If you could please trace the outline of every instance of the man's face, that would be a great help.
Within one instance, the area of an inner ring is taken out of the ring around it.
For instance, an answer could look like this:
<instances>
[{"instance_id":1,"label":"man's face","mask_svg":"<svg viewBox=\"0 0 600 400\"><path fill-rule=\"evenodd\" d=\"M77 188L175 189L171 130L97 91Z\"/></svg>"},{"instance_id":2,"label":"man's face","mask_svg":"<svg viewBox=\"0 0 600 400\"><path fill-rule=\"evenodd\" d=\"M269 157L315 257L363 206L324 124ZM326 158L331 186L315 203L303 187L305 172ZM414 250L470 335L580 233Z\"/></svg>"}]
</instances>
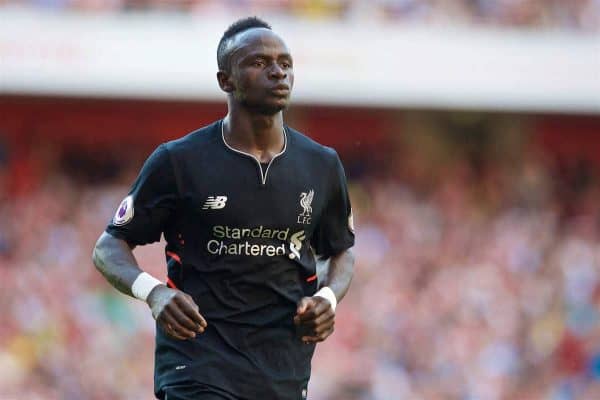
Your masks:
<instances>
[{"instance_id":1,"label":"man's face","mask_svg":"<svg viewBox=\"0 0 600 400\"><path fill-rule=\"evenodd\" d=\"M261 114L272 115L284 109L289 103L294 78L293 73L293 62L285 43L274 33L270 29L256 28L241 33L234 38L231 44L232 48L230 59L230 77L233 88L232 94L236 100L246 107Z\"/></svg>"}]
</instances>

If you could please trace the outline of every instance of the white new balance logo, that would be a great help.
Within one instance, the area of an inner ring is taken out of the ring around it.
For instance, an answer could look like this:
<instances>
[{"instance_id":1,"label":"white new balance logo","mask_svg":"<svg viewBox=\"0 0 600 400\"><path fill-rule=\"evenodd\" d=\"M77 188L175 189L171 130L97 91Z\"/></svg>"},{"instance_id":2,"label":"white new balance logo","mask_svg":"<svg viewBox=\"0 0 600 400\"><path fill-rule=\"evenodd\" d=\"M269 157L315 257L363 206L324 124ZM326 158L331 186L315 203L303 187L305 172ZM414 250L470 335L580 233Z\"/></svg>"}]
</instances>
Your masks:
<instances>
[{"instance_id":1,"label":"white new balance logo","mask_svg":"<svg viewBox=\"0 0 600 400\"><path fill-rule=\"evenodd\" d=\"M209 196L205 202L202 208L203 210L212 209L221 209L225 207L227 199L227 196Z\"/></svg>"}]
</instances>

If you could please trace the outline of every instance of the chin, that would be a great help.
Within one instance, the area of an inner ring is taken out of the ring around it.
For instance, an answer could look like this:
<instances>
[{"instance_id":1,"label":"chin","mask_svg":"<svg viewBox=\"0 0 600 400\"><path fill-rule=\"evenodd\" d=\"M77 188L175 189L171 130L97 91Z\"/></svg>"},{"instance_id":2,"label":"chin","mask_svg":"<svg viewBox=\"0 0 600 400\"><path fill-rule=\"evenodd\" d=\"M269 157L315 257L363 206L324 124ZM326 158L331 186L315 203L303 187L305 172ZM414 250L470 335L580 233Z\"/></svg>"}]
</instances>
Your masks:
<instances>
[{"instance_id":1,"label":"chin","mask_svg":"<svg viewBox=\"0 0 600 400\"><path fill-rule=\"evenodd\" d=\"M247 108L251 110L252 112L267 116L274 115L286 109L289 103L287 100L285 102L275 103L248 104L245 104Z\"/></svg>"},{"instance_id":2,"label":"chin","mask_svg":"<svg viewBox=\"0 0 600 400\"><path fill-rule=\"evenodd\" d=\"M268 108L270 107L272 110L276 110L275 113L278 112L285 110L289 105L290 102L288 97L272 104L268 104L267 107Z\"/></svg>"},{"instance_id":3,"label":"chin","mask_svg":"<svg viewBox=\"0 0 600 400\"><path fill-rule=\"evenodd\" d=\"M287 103L284 105L268 107L265 108L265 113L273 115L278 113L286 109L287 107Z\"/></svg>"}]
</instances>

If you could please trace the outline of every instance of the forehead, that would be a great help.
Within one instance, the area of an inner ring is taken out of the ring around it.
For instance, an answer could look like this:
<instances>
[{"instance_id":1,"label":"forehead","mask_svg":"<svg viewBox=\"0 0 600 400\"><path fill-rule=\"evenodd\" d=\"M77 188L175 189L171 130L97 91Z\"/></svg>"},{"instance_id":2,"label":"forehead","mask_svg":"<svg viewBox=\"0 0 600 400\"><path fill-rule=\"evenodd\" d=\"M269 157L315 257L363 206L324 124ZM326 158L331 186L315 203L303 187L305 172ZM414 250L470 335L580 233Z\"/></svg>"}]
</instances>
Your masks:
<instances>
[{"instance_id":1,"label":"forehead","mask_svg":"<svg viewBox=\"0 0 600 400\"><path fill-rule=\"evenodd\" d=\"M228 46L232 56L243 57L249 54L256 53L272 54L276 55L283 54L289 54L289 51L284 41L279 36L269 29L263 28L254 28L240 33L232 38Z\"/></svg>"}]
</instances>

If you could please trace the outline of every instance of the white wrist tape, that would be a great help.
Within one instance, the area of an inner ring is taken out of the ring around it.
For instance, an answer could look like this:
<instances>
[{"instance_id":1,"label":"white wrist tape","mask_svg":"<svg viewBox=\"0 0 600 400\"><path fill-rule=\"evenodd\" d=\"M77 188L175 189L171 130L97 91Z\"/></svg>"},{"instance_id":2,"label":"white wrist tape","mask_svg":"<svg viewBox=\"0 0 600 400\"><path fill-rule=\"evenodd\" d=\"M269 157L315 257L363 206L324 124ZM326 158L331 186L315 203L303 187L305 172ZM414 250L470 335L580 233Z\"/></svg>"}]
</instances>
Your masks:
<instances>
[{"instance_id":1,"label":"white wrist tape","mask_svg":"<svg viewBox=\"0 0 600 400\"><path fill-rule=\"evenodd\" d=\"M327 299L330 303L333 311L335 311L337 304L337 300L335 295L331 288L327 287L329 286L324 286L314 294L314 296L318 296Z\"/></svg>"},{"instance_id":2,"label":"white wrist tape","mask_svg":"<svg viewBox=\"0 0 600 400\"><path fill-rule=\"evenodd\" d=\"M145 302L150 292L158 285L163 284L163 283L151 275L145 272L141 272L137 277L133 283L131 289L133 295L137 298Z\"/></svg>"}]
</instances>

